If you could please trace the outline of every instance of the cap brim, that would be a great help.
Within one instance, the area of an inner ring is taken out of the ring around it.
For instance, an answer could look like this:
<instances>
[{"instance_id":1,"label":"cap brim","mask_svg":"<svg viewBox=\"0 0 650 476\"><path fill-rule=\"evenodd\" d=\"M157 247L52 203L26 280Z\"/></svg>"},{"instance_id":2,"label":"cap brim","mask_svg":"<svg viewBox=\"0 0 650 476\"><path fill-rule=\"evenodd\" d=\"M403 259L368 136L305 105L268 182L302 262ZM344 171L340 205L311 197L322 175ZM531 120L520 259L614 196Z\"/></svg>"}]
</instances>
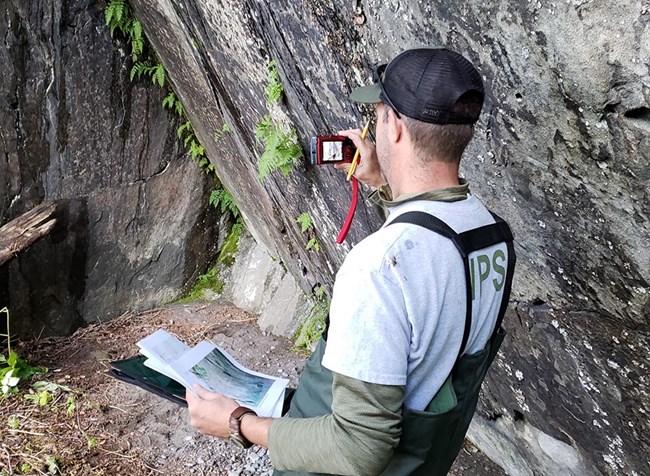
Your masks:
<instances>
[{"instance_id":1,"label":"cap brim","mask_svg":"<svg viewBox=\"0 0 650 476\"><path fill-rule=\"evenodd\" d=\"M380 98L381 90L379 84L374 84L366 86L360 87L353 90L350 94L350 100L360 103L369 103L374 104L382 102Z\"/></svg>"}]
</instances>

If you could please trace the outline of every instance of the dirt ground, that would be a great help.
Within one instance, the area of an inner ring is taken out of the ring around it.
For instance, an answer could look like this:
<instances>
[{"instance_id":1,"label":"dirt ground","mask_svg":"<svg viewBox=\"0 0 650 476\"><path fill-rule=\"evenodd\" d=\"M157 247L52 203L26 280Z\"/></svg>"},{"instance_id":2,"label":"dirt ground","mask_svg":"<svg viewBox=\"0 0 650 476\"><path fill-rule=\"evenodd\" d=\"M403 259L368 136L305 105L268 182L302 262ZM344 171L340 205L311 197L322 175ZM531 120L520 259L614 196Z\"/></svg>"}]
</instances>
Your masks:
<instances>
[{"instance_id":1,"label":"dirt ground","mask_svg":"<svg viewBox=\"0 0 650 476\"><path fill-rule=\"evenodd\" d=\"M23 385L20 393L0 401L0 476L19 474L106 475L219 475L238 476L271 474L272 467L265 449L254 447L248 451L236 449L229 443L199 434L189 426L186 409L131 385L120 382L106 375L110 361L127 358L137 354L136 342L160 328L166 329L191 345L205 339L211 340L229 352L244 365L257 371L288 378L295 387L306 358L305 354L291 350L291 341L259 331L254 317L226 303L191 303L169 306L137 314L128 314L108 323L91 325L66 338L49 338L21 343L16 351L32 364L48 367L49 373L37 378L67 387L55 391L53 400L42 406L24 397L29 390ZM462 451L450 474L499 476L506 473L468 444Z\"/></svg>"}]
</instances>

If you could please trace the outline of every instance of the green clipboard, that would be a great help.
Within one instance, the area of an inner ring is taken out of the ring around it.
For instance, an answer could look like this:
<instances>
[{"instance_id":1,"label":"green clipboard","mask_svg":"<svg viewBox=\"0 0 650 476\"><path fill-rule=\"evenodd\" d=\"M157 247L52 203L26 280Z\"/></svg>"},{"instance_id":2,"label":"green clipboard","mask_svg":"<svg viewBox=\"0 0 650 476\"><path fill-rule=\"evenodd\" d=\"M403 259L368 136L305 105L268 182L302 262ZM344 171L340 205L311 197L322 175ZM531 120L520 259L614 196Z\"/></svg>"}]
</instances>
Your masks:
<instances>
[{"instance_id":1,"label":"green clipboard","mask_svg":"<svg viewBox=\"0 0 650 476\"><path fill-rule=\"evenodd\" d=\"M144 365L145 356L138 356L130 359L109 362L112 368L106 373L110 376L124 382L135 385L159 396L185 407L187 407L187 403L185 399L186 390L184 386L172 379Z\"/></svg>"}]
</instances>

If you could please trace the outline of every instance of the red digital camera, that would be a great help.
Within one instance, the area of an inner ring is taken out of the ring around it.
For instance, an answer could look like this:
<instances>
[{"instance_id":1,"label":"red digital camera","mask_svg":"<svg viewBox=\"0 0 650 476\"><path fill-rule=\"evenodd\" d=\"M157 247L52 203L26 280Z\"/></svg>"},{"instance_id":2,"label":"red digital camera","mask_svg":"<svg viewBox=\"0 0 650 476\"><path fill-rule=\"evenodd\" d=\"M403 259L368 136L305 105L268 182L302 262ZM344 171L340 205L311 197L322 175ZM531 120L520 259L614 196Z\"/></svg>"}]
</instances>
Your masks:
<instances>
[{"instance_id":1,"label":"red digital camera","mask_svg":"<svg viewBox=\"0 0 650 476\"><path fill-rule=\"evenodd\" d=\"M311 138L311 159L310 161L312 165L324 165L340 163L352 162L356 149L352 140L344 136L334 135L327 135L325 136L317 136Z\"/></svg>"}]
</instances>

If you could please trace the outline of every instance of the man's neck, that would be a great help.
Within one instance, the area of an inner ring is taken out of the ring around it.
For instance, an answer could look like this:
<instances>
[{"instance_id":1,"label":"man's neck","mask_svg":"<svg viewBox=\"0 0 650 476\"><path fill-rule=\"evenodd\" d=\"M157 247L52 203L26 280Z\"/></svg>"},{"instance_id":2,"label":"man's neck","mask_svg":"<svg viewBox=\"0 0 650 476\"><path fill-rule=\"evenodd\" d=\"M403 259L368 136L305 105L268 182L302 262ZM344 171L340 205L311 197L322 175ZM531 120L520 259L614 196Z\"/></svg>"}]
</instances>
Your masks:
<instances>
[{"instance_id":1,"label":"man's neck","mask_svg":"<svg viewBox=\"0 0 650 476\"><path fill-rule=\"evenodd\" d=\"M400 195L425 192L459 185L458 173L458 169L457 165L439 162L434 162L423 168L421 164L411 167L406 167L402 169L402 173L388 180L393 195L393 199L397 199ZM415 171L411 174L407 173L407 170Z\"/></svg>"}]
</instances>

